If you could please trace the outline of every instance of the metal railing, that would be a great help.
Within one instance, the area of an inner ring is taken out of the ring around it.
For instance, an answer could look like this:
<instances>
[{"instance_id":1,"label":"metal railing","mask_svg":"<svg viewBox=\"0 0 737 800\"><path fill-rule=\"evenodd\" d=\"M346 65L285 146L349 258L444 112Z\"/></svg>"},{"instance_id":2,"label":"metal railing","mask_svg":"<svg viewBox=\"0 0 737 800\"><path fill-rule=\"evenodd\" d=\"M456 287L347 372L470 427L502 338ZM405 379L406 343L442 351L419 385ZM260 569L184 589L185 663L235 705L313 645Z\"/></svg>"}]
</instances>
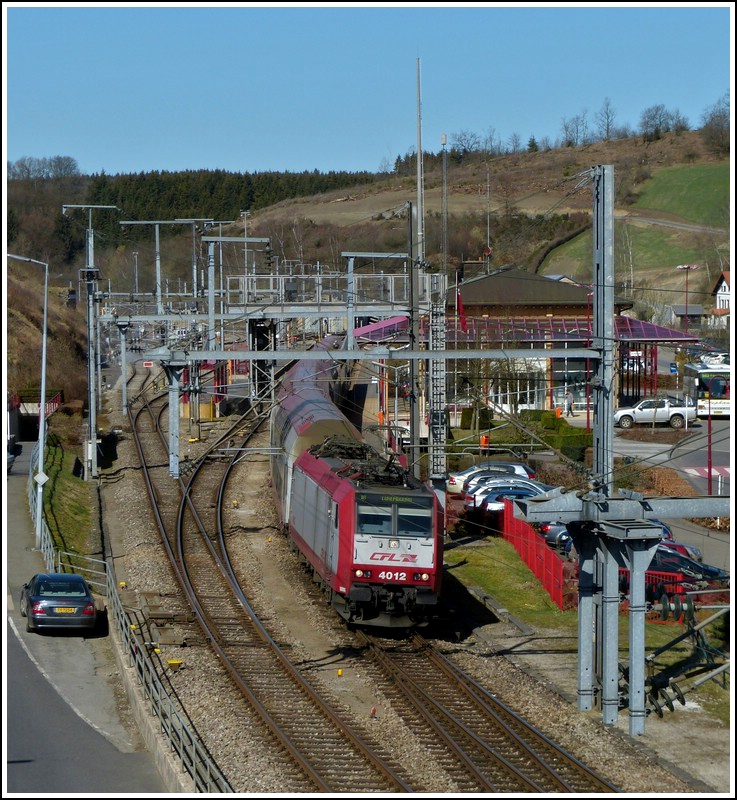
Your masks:
<instances>
[{"instance_id":1,"label":"metal railing","mask_svg":"<svg viewBox=\"0 0 737 800\"><path fill-rule=\"evenodd\" d=\"M157 665L144 645L139 634L140 626L133 622L123 604L113 567L109 562L84 556L55 548L48 525L42 520L40 548L47 571L82 573L97 592L105 597L108 623L116 632L116 646L121 647L123 658L136 673L141 693L151 712L159 721L160 731L168 740L173 754L183 770L191 777L198 792L209 793L233 793L229 783L212 759L196 733L192 732L160 678ZM30 514L36 527L36 489L34 479L38 461L38 443L36 443L30 462L27 492Z\"/></svg>"}]
</instances>

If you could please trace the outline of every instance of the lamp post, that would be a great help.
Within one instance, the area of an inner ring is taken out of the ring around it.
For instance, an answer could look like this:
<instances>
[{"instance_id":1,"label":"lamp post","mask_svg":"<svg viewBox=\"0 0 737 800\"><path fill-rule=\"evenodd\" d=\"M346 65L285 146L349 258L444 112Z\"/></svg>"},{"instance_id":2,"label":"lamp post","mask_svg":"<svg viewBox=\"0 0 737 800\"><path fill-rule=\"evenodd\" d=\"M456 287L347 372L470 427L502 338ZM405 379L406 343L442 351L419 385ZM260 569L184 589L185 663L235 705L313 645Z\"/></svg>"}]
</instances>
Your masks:
<instances>
[{"instance_id":1,"label":"lamp post","mask_svg":"<svg viewBox=\"0 0 737 800\"><path fill-rule=\"evenodd\" d=\"M41 547L41 538L43 515L43 487L48 478L44 472L46 400L47 330L48 304L48 280L49 268L48 263L26 257L8 254L8 258L23 262L34 263L45 268L43 319L40 399L39 406L38 460L37 473L34 479L37 485L35 532L35 545L37 549Z\"/></svg>"}]
</instances>

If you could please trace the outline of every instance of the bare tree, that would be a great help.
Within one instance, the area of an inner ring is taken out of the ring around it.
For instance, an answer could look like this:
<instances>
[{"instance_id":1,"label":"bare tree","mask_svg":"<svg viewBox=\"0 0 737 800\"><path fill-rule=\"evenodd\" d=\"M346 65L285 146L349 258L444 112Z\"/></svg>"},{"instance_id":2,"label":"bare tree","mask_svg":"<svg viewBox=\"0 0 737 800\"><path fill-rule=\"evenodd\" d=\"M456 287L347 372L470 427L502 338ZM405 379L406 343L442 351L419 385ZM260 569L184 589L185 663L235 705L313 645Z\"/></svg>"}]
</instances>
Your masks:
<instances>
[{"instance_id":1,"label":"bare tree","mask_svg":"<svg viewBox=\"0 0 737 800\"><path fill-rule=\"evenodd\" d=\"M14 163L8 161L8 180L16 180L60 179L80 175L78 164L76 160L69 156L55 156L50 158L23 157Z\"/></svg>"},{"instance_id":2,"label":"bare tree","mask_svg":"<svg viewBox=\"0 0 737 800\"><path fill-rule=\"evenodd\" d=\"M563 144L566 147L574 147L588 143L588 124L586 118L587 111L583 111L582 113L570 118L564 118L562 122Z\"/></svg>"},{"instance_id":3,"label":"bare tree","mask_svg":"<svg viewBox=\"0 0 737 800\"><path fill-rule=\"evenodd\" d=\"M677 109L670 113L670 129L677 134L680 134L690 129L690 125L688 119Z\"/></svg>"},{"instance_id":4,"label":"bare tree","mask_svg":"<svg viewBox=\"0 0 737 800\"><path fill-rule=\"evenodd\" d=\"M599 135L603 140L608 141L612 138L614 127L614 121L616 117L616 112L609 97L606 97L601 108L595 115L595 121Z\"/></svg>"},{"instance_id":5,"label":"bare tree","mask_svg":"<svg viewBox=\"0 0 737 800\"><path fill-rule=\"evenodd\" d=\"M297 259L300 263L304 263L304 252L305 220L302 218L293 218L291 226L291 233L294 244Z\"/></svg>"},{"instance_id":6,"label":"bare tree","mask_svg":"<svg viewBox=\"0 0 737 800\"><path fill-rule=\"evenodd\" d=\"M55 156L49 160L49 167L50 177L56 179L62 179L68 177L79 176L80 172L78 164L76 160L69 156Z\"/></svg>"},{"instance_id":7,"label":"bare tree","mask_svg":"<svg viewBox=\"0 0 737 800\"><path fill-rule=\"evenodd\" d=\"M580 133L580 138L581 144L585 145L590 144L592 140L589 129L588 114L588 110L584 108L578 116L578 121Z\"/></svg>"},{"instance_id":8,"label":"bare tree","mask_svg":"<svg viewBox=\"0 0 737 800\"><path fill-rule=\"evenodd\" d=\"M478 135L470 131L464 130L451 135L451 148L459 152L462 157L469 153L478 152L481 148L481 140Z\"/></svg>"},{"instance_id":9,"label":"bare tree","mask_svg":"<svg viewBox=\"0 0 737 800\"><path fill-rule=\"evenodd\" d=\"M509 152L516 155L521 151L521 138L518 133L514 132L509 138L508 143L509 148Z\"/></svg>"},{"instance_id":10,"label":"bare tree","mask_svg":"<svg viewBox=\"0 0 737 800\"><path fill-rule=\"evenodd\" d=\"M703 126L701 132L704 142L716 155L723 156L728 155L730 151L730 103L729 96L726 92L714 105L706 109L702 116Z\"/></svg>"},{"instance_id":11,"label":"bare tree","mask_svg":"<svg viewBox=\"0 0 737 800\"><path fill-rule=\"evenodd\" d=\"M663 134L671 130L671 114L667 110L664 105L660 104L646 108L642 113L640 119L640 132L644 141L656 141L662 138Z\"/></svg>"},{"instance_id":12,"label":"bare tree","mask_svg":"<svg viewBox=\"0 0 737 800\"><path fill-rule=\"evenodd\" d=\"M501 154L501 143L494 127L489 127L483 139L482 148L483 152L487 155L493 156Z\"/></svg>"},{"instance_id":13,"label":"bare tree","mask_svg":"<svg viewBox=\"0 0 737 800\"><path fill-rule=\"evenodd\" d=\"M33 157L23 157L14 162L9 162L8 167L8 180L28 180L40 177L39 172L39 160Z\"/></svg>"},{"instance_id":14,"label":"bare tree","mask_svg":"<svg viewBox=\"0 0 737 800\"><path fill-rule=\"evenodd\" d=\"M392 170L392 166L390 158L386 155L381 161L378 168L379 173L385 174L389 174Z\"/></svg>"}]
</instances>

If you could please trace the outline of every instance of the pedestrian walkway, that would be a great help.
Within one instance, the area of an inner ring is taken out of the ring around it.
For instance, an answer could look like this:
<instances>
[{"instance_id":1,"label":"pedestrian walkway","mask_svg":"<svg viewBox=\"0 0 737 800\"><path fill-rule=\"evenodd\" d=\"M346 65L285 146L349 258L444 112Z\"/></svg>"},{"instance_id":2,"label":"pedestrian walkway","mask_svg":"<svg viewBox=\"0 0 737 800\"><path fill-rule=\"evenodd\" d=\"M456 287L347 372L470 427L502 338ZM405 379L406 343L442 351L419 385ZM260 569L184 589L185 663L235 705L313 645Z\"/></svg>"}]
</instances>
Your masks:
<instances>
[{"instance_id":1,"label":"pedestrian walkway","mask_svg":"<svg viewBox=\"0 0 737 800\"><path fill-rule=\"evenodd\" d=\"M709 467L689 467L683 469L683 471L696 477L705 478L705 479L709 477ZM731 468L728 466L711 466L711 472L712 476L718 476L729 479L731 472Z\"/></svg>"}]
</instances>

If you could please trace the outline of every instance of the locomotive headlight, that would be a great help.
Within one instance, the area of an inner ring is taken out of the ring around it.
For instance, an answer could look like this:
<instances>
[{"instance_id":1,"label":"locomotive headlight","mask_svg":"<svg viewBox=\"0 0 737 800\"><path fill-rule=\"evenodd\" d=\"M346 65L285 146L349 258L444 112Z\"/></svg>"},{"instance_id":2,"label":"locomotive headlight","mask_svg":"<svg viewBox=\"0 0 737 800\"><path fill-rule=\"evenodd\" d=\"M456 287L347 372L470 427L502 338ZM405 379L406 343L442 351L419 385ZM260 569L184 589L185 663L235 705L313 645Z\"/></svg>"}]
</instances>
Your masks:
<instances>
[{"instance_id":1,"label":"locomotive headlight","mask_svg":"<svg viewBox=\"0 0 737 800\"><path fill-rule=\"evenodd\" d=\"M355 576L359 578L363 577L363 570L359 569L358 569L356 570L355 571Z\"/></svg>"},{"instance_id":2,"label":"locomotive headlight","mask_svg":"<svg viewBox=\"0 0 737 800\"><path fill-rule=\"evenodd\" d=\"M356 569L354 572L355 577L360 578L371 578L372 573L371 570Z\"/></svg>"},{"instance_id":3,"label":"locomotive headlight","mask_svg":"<svg viewBox=\"0 0 737 800\"><path fill-rule=\"evenodd\" d=\"M424 572L422 573L415 573L412 578L416 581L428 581L430 577L429 573Z\"/></svg>"},{"instance_id":4,"label":"locomotive headlight","mask_svg":"<svg viewBox=\"0 0 737 800\"><path fill-rule=\"evenodd\" d=\"M389 548L392 549L398 549L399 547L399 540L390 540L389 543Z\"/></svg>"}]
</instances>

